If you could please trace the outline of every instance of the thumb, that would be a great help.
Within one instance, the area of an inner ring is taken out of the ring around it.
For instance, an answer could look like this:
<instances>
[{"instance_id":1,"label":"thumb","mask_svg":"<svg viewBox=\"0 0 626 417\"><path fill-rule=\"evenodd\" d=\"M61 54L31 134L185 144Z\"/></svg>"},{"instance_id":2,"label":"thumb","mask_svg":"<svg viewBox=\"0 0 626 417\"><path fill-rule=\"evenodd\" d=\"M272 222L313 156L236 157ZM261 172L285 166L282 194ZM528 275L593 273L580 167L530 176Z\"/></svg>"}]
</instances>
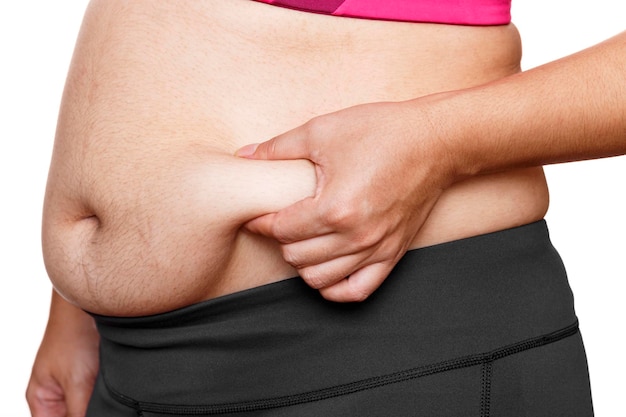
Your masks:
<instances>
[{"instance_id":1,"label":"thumb","mask_svg":"<svg viewBox=\"0 0 626 417\"><path fill-rule=\"evenodd\" d=\"M235 156L252 159L273 160L310 159L311 159L308 145L307 136L304 128L297 128L275 137L265 142L257 144L249 144L239 149L235 152Z\"/></svg>"},{"instance_id":2,"label":"thumb","mask_svg":"<svg viewBox=\"0 0 626 417\"><path fill-rule=\"evenodd\" d=\"M244 224L244 228L249 231L253 233L268 237L274 238L273 229L274 219L276 215L275 213L272 213L260 216Z\"/></svg>"}]
</instances>

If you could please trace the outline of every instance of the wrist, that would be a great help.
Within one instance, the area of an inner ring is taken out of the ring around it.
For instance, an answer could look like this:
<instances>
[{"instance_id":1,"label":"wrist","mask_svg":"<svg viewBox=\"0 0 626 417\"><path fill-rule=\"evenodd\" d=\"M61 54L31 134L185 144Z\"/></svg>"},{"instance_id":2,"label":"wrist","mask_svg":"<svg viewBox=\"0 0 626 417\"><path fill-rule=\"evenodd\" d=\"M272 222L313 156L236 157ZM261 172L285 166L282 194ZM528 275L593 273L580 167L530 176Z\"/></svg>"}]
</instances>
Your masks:
<instances>
[{"instance_id":1,"label":"wrist","mask_svg":"<svg viewBox=\"0 0 626 417\"><path fill-rule=\"evenodd\" d=\"M514 117L510 111L502 113L502 102L489 86L441 93L427 97L426 106L421 105L429 120L433 138L437 138L438 147L445 150L445 154L439 156L446 164L453 182L457 182L468 178L523 166L525 161L518 161L510 157L512 126L517 126ZM506 108L512 111L510 102Z\"/></svg>"},{"instance_id":2,"label":"wrist","mask_svg":"<svg viewBox=\"0 0 626 417\"><path fill-rule=\"evenodd\" d=\"M428 160L436 164L439 171L447 186L475 175L479 173L479 168L472 160L467 143L469 130L459 119L465 117L461 114L463 110L458 103L457 92L443 92L412 101L413 107L418 114L414 119L419 121L412 128L419 132L418 136L422 138L426 145Z\"/></svg>"}]
</instances>

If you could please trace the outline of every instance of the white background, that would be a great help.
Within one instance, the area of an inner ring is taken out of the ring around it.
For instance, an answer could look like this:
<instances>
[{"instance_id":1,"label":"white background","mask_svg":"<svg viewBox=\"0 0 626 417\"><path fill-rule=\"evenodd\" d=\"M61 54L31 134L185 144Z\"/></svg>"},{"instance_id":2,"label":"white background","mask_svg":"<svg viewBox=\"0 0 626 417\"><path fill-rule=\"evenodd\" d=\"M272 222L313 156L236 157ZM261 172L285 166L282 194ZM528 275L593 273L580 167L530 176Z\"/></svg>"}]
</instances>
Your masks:
<instances>
[{"instance_id":1,"label":"white background","mask_svg":"<svg viewBox=\"0 0 626 417\"><path fill-rule=\"evenodd\" d=\"M58 108L66 73L86 0L62 1L22 0L4 3L0 9L0 339L0 417L28 416L24 393L33 360L46 323L50 290L40 253L40 223L42 199L53 141ZM626 177L626 158L619 157L595 161L574 163L548 167L547 172L552 194L552 203L548 218L553 240L565 261L575 295L577 310L588 354L596 414L600 416L624 415L624 396L626 392L623 334L626 307L621 303L626 275L626 194L624 184ZM624 30L621 1L609 0L518 0L513 9L513 19L521 30L525 52L523 66L527 69L589 46Z\"/></svg>"}]
</instances>

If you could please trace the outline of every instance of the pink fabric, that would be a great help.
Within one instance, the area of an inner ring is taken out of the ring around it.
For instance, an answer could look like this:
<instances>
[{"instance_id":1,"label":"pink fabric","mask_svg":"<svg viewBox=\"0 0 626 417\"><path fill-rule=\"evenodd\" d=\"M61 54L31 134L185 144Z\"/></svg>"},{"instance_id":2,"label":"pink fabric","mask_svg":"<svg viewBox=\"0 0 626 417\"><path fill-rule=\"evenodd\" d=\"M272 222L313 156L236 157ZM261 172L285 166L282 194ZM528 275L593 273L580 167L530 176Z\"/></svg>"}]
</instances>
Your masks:
<instances>
[{"instance_id":1,"label":"pink fabric","mask_svg":"<svg viewBox=\"0 0 626 417\"><path fill-rule=\"evenodd\" d=\"M343 0L259 0L265 3L291 8L322 13L330 14L337 9L339 5L345 1Z\"/></svg>"},{"instance_id":2,"label":"pink fabric","mask_svg":"<svg viewBox=\"0 0 626 417\"><path fill-rule=\"evenodd\" d=\"M496 25L509 23L511 18L510 13L511 0L392 0L346 0L331 14L339 16L345 16L387 20L413 21L476 25Z\"/></svg>"},{"instance_id":3,"label":"pink fabric","mask_svg":"<svg viewBox=\"0 0 626 417\"><path fill-rule=\"evenodd\" d=\"M261 2L305 11L351 17L379 20L387 20L469 25L497 25L508 24L511 19L510 11L511 5L511 0L342 0L255 0Z\"/></svg>"}]
</instances>

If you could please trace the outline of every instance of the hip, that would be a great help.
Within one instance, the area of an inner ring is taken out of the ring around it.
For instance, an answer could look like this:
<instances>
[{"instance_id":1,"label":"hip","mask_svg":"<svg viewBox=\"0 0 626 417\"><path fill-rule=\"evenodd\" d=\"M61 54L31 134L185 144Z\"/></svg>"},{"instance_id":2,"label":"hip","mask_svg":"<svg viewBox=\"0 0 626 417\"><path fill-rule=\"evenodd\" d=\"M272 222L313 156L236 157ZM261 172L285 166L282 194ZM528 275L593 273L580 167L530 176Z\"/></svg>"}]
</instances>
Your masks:
<instances>
[{"instance_id":1,"label":"hip","mask_svg":"<svg viewBox=\"0 0 626 417\"><path fill-rule=\"evenodd\" d=\"M584 354L579 338L573 299L560 257L551 244L545 222L541 221L520 227L409 251L376 294L361 304L337 304L326 301L299 280L292 279L221 297L168 313L140 318L116 318L95 316L101 336L101 374L89 415L97 416L106 403L131 415L206 415L256 411L270 415L324 415L324 406L334 410L344 409L344 415L373 415L392 403L407 406L406 416L423 406L432 415L472 415L489 415L489 406L500 407L510 415L521 415L531 407L549 406L554 414L564 414L569 404L586 405L575 410L582 415L590 415L590 401ZM544 403L528 394L538 396L556 393L560 396ZM551 364L556 357L560 364L547 370L536 363ZM389 402L389 396L407 391L401 400ZM527 367L534 363L535 369L530 375ZM459 398L459 409L451 407ZM535 415L550 415L540 410Z\"/></svg>"}]
</instances>

